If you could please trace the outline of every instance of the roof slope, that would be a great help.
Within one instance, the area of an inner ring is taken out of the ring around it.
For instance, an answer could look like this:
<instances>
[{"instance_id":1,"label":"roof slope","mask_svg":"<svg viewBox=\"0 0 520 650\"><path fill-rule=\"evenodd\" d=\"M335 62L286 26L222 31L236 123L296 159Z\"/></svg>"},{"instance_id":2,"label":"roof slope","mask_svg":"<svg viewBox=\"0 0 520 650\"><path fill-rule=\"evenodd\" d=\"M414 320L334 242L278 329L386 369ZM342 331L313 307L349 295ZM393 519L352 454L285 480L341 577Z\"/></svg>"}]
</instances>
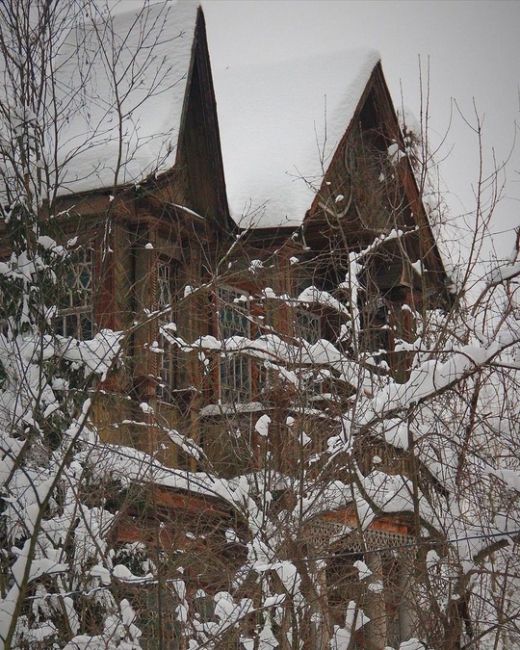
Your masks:
<instances>
[{"instance_id":1,"label":"roof slope","mask_svg":"<svg viewBox=\"0 0 520 650\"><path fill-rule=\"evenodd\" d=\"M58 157L62 175L59 183L61 191L78 192L142 180L147 175L170 169L175 160L187 83L189 77L198 3L189 0L156 4L114 16L109 21L75 28L68 35L60 55L56 86L61 113L58 140ZM121 168L116 178L116 171L120 154ZM119 121L119 106L123 117Z\"/></svg>"},{"instance_id":2,"label":"roof slope","mask_svg":"<svg viewBox=\"0 0 520 650\"><path fill-rule=\"evenodd\" d=\"M371 50L353 50L265 66L229 67L224 70L213 70L214 74L226 184L231 215L240 226L258 228L281 226L296 226L301 224L333 155L352 118L371 74L379 59L378 53Z\"/></svg>"}]
</instances>

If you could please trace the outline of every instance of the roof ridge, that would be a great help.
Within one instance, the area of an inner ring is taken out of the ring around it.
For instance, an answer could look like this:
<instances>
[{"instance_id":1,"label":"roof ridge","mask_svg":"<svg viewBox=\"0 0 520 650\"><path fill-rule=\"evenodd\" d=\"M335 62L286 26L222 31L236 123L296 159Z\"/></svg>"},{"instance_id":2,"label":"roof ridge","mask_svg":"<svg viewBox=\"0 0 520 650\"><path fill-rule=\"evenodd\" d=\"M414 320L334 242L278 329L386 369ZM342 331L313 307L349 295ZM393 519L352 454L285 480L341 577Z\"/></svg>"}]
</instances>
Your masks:
<instances>
[{"instance_id":1,"label":"roof ridge","mask_svg":"<svg viewBox=\"0 0 520 650\"><path fill-rule=\"evenodd\" d=\"M263 62L256 62L232 64L228 64L212 66L212 70L219 72L230 69L238 71L251 68L263 68L276 67L285 64L294 64L303 63L309 61L329 60L348 55L365 55L377 60L374 66L381 61L381 55L377 48L359 46L348 48L342 48L329 52L310 53L305 55L291 55L281 59L271 60Z\"/></svg>"}]
</instances>

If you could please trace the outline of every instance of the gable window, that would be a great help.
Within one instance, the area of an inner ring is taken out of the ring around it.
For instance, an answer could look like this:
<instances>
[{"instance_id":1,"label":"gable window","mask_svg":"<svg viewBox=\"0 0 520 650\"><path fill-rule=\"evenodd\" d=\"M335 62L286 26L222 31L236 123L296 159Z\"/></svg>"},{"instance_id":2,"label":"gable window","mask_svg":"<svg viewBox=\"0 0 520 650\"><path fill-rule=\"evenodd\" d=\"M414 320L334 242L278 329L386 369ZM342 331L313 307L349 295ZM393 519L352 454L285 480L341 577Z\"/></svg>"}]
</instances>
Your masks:
<instances>
[{"instance_id":1,"label":"gable window","mask_svg":"<svg viewBox=\"0 0 520 650\"><path fill-rule=\"evenodd\" d=\"M224 287L218 289L218 317L219 337L223 343L223 350L220 362L220 398L224 403L243 402L249 400L251 392L251 361L245 354L235 351L240 340L234 337L250 338L250 329L249 308L246 294L233 288Z\"/></svg>"},{"instance_id":2,"label":"gable window","mask_svg":"<svg viewBox=\"0 0 520 650\"><path fill-rule=\"evenodd\" d=\"M321 337L321 321L319 315L304 309L297 309L295 319L295 334L296 336L304 339L308 344L315 344Z\"/></svg>"},{"instance_id":3,"label":"gable window","mask_svg":"<svg viewBox=\"0 0 520 650\"><path fill-rule=\"evenodd\" d=\"M376 289L370 294L360 292L359 300L360 316L360 346L362 350L374 353L372 356L377 363L383 360L389 350L389 340L388 311L384 300Z\"/></svg>"},{"instance_id":4,"label":"gable window","mask_svg":"<svg viewBox=\"0 0 520 650\"><path fill-rule=\"evenodd\" d=\"M55 328L57 333L64 336L69 336L80 339L89 339L93 337L94 333L93 302L93 273L92 250L88 248L83 248L75 254L75 260L71 265L68 272L58 315L55 320Z\"/></svg>"}]
</instances>

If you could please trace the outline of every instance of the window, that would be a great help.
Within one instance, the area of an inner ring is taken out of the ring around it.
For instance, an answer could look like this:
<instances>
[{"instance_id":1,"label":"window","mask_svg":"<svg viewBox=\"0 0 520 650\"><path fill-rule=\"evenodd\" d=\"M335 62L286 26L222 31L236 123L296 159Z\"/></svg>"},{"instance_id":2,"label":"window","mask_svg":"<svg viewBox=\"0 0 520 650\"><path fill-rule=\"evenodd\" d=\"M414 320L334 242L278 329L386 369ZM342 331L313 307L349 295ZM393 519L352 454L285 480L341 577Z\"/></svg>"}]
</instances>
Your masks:
<instances>
[{"instance_id":1,"label":"window","mask_svg":"<svg viewBox=\"0 0 520 650\"><path fill-rule=\"evenodd\" d=\"M93 337L94 331L93 306L93 275L92 252L91 248L82 248L75 255L75 260L71 264L66 277L59 311L55 321L56 332L64 336L69 336L80 339L89 339Z\"/></svg>"},{"instance_id":2,"label":"window","mask_svg":"<svg viewBox=\"0 0 520 650\"><path fill-rule=\"evenodd\" d=\"M158 398L163 401L168 402L172 401L172 392L175 386L175 381L176 351L175 347L167 341L165 337L160 335L160 346L164 352L161 356L159 373L160 377L160 382L158 390ZM169 260L161 258L158 260L157 273L157 309L162 310L172 305L173 299L172 281L175 274L175 269ZM171 323L174 318L173 312L169 311L159 318L159 327Z\"/></svg>"},{"instance_id":3,"label":"window","mask_svg":"<svg viewBox=\"0 0 520 650\"><path fill-rule=\"evenodd\" d=\"M250 399L251 387L251 361L246 355L229 350L231 341L227 340L236 337L250 338L250 329L249 310L247 296L244 292L238 291L232 288L218 288L218 315L219 337L224 342L222 357L220 363L220 398L224 403L239 402L244 402Z\"/></svg>"},{"instance_id":4,"label":"window","mask_svg":"<svg viewBox=\"0 0 520 650\"><path fill-rule=\"evenodd\" d=\"M304 339L309 343L312 344L316 343L321 337L321 324L319 315L303 309L296 309L295 326L295 335Z\"/></svg>"},{"instance_id":5,"label":"window","mask_svg":"<svg viewBox=\"0 0 520 650\"><path fill-rule=\"evenodd\" d=\"M377 290L373 288L372 293L364 292L360 292L359 297L360 321L360 346L362 350L369 352L374 352L373 357L377 363L384 359L389 349L388 320L388 311L384 300Z\"/></svg>"}]
</instances>

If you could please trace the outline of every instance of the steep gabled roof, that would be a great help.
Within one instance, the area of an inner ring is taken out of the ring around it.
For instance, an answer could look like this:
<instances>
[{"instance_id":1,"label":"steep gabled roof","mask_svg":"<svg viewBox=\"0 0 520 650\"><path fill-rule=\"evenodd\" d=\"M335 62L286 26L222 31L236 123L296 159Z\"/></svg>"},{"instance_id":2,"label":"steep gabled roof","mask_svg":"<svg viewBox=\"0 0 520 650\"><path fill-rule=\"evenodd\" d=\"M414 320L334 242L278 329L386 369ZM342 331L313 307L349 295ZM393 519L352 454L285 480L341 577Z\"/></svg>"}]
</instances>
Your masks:
<instances>
[{"instance_id":1,"label":"steep gabled roof","mask_svg":"<svg viewBox=\"0 0 520 650\"><path fill-rule=\"evenodd\" d=\"M377 52L370 50L354 50L263 66L229 67L224 70L214 70L214 74L228 201L232 217L240 226L259 228L301 225L336 149L351 121L379 57Z\"/></svg>"},{"instance_id":2,"label":"steep gabled roof","mask_svg":"<svg viewBox=\"0 0 520 650\"><path fill-rule=\"evenodd\" d=\"M192 53L197 21L198 3L186 0L152 5L113 16L110 20L75 28L68 34L57 71L58 102L62 104L64 118L58 124L59 161L66 173L61 178L60 193L85 191L113 186L120 152L122 165L117 185L143 180L149 174L162 172L172 168L176 158L186 93L192 62ZM119 152L118 97L122 111L122 148Z\"/></svg>"}]
</instances>

